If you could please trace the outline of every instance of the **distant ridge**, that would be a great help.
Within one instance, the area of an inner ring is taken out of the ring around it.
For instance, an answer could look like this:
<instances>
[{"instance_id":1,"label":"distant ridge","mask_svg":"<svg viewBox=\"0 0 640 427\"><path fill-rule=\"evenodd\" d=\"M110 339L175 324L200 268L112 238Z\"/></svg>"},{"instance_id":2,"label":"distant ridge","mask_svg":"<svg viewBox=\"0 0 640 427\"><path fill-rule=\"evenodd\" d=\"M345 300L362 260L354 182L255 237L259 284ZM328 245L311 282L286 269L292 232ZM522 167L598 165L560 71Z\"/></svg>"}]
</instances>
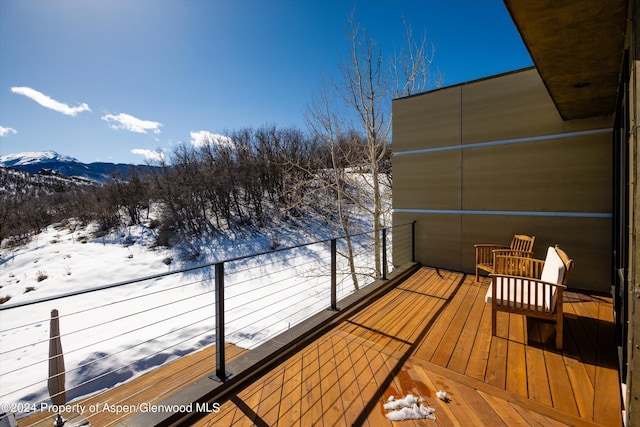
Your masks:
<instances>
[{"instance_id":1,"label":"distant ridge","mask_svg":"<svg viewBox=\"0 0 640 427\"><path fill-rule=\"evenodd\" d=\"M54 151L41 151L37 152L24 152L5 155L0 156L0 164L6 167L10 167L33 164L40 162L78 162L78 160L69 156L61 155Z\"/></svg>"},{"instance_id":2,"label":"distant ridge","mask_svg":"<svg viewBox=\"0 0 640 427\"><path fill-rule=\"evenodd\" d=\"M130 179L130 172L132 169L139 173L143 173L151 171L158 168L152 166L144 165L134 165L117 163L97 162L85 164L70 156L61 155L54 151L43 151L41 152L26 152L4 155L0 156L0 166L14 169L36 174L54 172L66 176L83 178L102 183L111 180L114 176L118 176Z\"/></svg>"}]
</instances>

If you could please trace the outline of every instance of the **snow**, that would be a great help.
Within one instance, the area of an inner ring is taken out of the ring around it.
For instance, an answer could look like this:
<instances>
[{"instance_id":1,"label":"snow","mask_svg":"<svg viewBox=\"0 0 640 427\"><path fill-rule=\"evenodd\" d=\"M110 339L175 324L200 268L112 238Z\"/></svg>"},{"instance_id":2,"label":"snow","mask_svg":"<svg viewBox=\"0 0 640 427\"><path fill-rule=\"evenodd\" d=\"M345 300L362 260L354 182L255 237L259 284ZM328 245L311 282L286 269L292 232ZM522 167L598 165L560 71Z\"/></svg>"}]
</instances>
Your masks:
<instances>
[{"instance_id":1,"label":"snow","mask_svg":"<svg viewBox=\"0 0 640 427\"><path fill-rule=\"evenodd\" d=\"M153 248L155 231L143 226L135 226L94 239L93 228L71 223L50 226L25 246L1 250L0 255L0 297L11 296L0 311L0 404L13 404L23 402L30 405L47 401L48 347L50 312L59 309L62 346L65 358L67 395L70 402L82 396L108 388L141 375L181 356L201 349L215 341L214 267L160 276L173 271L269 250L273 242L269 236L276 236L281 248L304 242L304 235L288 230L273 230L269 232L243 235L239 240L227 235L198 243L196 248ZM225 263L225 340L247 349L253 348L330 305L328 270L330 263L328 244L314 244L298 248ZM16 308L6 308L10 305L141 278L150 278L121 286ZM345 280L339 280L338 300L354 290ZM199 253L195 259L185 260L185 253ZM371 255L372 251L362 248L362 253Z\"/></svg>"},{"instance_id":2,"label":"snow","mask_svg":"<svg viewBox=\"0 0 640 427\"><path fill-rule=\"evenodd\" d=\"M424 400L422 397L417 397L409 393L406 397L396 400L394 396L390 396L387 402L383 405L384 409L390 411L385 414L387 418L393 421L399 421L415 419L436 419L434 414L435 409L431 407L427 407L423 404Z\"/></svg>"},{"instance_id":3,"label":"snow","mask_svg":"<svg viewBox=\"0 0 640 427\"><path fill-rule=\"evenodd\" d=\"M450 399L446 392L441 390L440 390L436 392L436 396L440 399L445 402L448 402Z\"/></svg>"},{"instance_id":4,"label":"snow","mask_svg":"<svg viewBox=\"0 0 640 427\"><path fill-rule=\"evenodd\" d=\"M40 152L23 152L4 155L0 155L0 166L8 167L26 165L42 162L58 161L61 162L77 162L77 159L65 155L61 155L54 151L42 151Z\"/></svg>"}]
</instances>

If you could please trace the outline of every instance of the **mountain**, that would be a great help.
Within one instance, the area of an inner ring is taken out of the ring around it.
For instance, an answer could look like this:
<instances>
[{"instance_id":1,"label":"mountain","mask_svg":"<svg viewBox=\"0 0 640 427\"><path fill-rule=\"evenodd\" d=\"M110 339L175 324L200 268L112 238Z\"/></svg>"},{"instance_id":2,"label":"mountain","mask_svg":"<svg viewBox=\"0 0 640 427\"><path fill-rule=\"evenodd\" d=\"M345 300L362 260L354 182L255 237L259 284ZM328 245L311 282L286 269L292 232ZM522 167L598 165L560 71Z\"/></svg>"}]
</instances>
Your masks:
<instances>
[{"instance_id":1,"label":"mountain","mask_svg":"<svg viewBox=\"0 0 640 427\"><path fill-rule=\"evenodd\" d=\"M78 162L77 159L59 154L54 151L45 151L43 152L26 152L4 155L0 156L0 164L5 167L10 167L33 164L41 162Z\"/></svg>"},{"instance_id":2,"label":"mountain","mask_svg":"<svg viewBox=\"0 0 640 427\"><path fill-rule=\"evenodd\" d=\"M97 162L87 164L83 163L72 157L58 154L54 151L46 151L42 152L26 152L4 155L0 156L0 167L11 168L31 173L60 174L69 177L78 177L102 183L108 181L115 175L129 179L132 168L139 173L148 172L156 168L152 166L142 165L117 164L113 163Z\"/></svg>"}]
</instances>

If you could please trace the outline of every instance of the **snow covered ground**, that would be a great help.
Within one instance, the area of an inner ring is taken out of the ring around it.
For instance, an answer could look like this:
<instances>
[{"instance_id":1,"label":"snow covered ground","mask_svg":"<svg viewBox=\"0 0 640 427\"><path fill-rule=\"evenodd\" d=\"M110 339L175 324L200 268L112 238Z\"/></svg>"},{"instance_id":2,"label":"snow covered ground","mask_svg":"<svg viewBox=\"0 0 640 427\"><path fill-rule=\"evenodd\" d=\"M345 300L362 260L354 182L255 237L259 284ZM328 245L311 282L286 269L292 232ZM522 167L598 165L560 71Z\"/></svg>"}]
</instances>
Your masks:
<instances>
[{"instance_id":1,"label":"snow covered ground","mask_svg":"<svg viewBox=\"0 0 640 427\"><path fill-rule=\"evenodd\" d=\"M280 247L289 247L306 239L302 234L281 230L242 236L238 239L224 236L199 244L200 257L186 262L180 248L152 248L156 232L143 226L136 226L98 238L92 238L92 230L72 223L50 226L27 245L0 252L0 298L10 296L0 309L0 404L26 403L32 406L48 400L47 386L49 323L51 310L59 309L62 346L65 356L67 396L69 401L131 379L172 360L202 348L215 341L214 271L212 267L158 277L159 274L270 250L276 235ZM225 333L227 342L250 349L315 313L329 307L330 297L328 276L330 261L329 245L322 243L225 263ZM7 308L12 305L81 290L151 276L155 277L116 287L16 308ZM338 289L339 299L354 291L348 280L341 280ZM372 258L371 248L361 247L361 257ZM371 266L373 262L368 259L359 262Z\"/></svg>"}]
</instances>

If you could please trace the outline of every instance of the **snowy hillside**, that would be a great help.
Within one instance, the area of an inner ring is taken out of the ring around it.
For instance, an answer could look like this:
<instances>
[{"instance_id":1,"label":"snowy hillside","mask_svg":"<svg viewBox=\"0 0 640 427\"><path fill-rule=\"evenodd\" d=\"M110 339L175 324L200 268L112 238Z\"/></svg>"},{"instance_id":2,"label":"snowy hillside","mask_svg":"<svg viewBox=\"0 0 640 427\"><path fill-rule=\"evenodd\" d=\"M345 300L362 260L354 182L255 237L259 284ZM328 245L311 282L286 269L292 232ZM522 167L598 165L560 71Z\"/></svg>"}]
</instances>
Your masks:
<instances>
[{"instance_id":1,"label":"snowy hillside","mask_svg":"<svg viewBox=\"0 0 640 427\"><path fill-rule=\"evenodd\" d=\"M85 187L97 184L93 181L77 177L69 177L52 173L41 173L35 174L11 168L0 167L0 200L7 198L18 197L32 197L36 198L46 195L50 195L62 190L67 191L77 188L87 188Z\"/></svg>"},{"instance_id":2,"label":"snowy hillside","mask_svg":"<svg viewBox=\"0 0 640 427\"><path fill-rule=\"evenodd\" d=\"M0 309L0 403L23 402L34 403L48 400L46 385L50 310L59 309L62 345L65 354L66 384L69 400L105 389L140 375L163 364L213 343L215 327L212 267L159 277L163 273L272 249L277 235L280 247L288 247L305 240L304 234L283 230L223 236L199 243L201 258L186 262L181 248L154 248L155 231L141 224L95 239L90 228L85 228L72 222L50 226L27 245L0 252L0 297L7 300ZM226 341L244 348L252 348L315 313L328 308L330 301L328 273L330 258L327 244L316 244L225 264L225 319ZM7 310L11 305L95 287L155 275L154 278L108 289ZM342 298L354 289L341 279L337 298ZM371 252L362 245L361 254L366 258Z\"/></svg>"}]
</instances>

